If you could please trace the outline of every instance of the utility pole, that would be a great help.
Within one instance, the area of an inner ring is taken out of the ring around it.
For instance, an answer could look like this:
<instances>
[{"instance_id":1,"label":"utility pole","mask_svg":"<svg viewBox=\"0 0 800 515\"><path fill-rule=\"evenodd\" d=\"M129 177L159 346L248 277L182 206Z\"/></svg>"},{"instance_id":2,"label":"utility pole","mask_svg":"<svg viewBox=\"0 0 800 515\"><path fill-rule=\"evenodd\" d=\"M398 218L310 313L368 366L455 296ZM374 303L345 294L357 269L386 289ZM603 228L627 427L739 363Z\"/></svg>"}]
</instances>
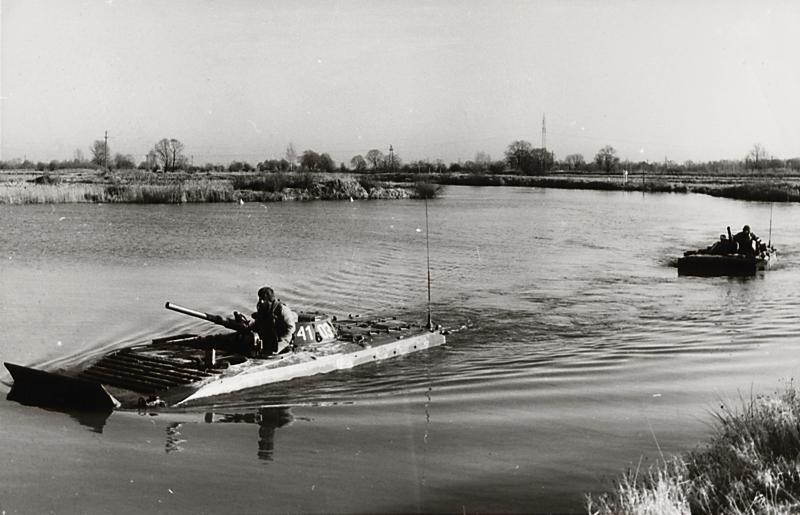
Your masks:
<instances>
[{"instance_id":1,"label":"utility pole","mask_svg":"<svg viewBox=\"0 0 800 515\"><path fill-rule=\"evenodd\" d=\"M104 164L106 169L108 169L108 134L106 129L104 137Z\"/></svg>"},{"instance_id":2,"label":"utility pole","mask_svg":"<svg viewBox=\"0 0 800 515\"><path fill-rule=\"evenodd\" d=\"M393 147L390 143L389 149L390 153L390 171L394 172L394 166L393 151Z\"/></svg>"}]
</instances>

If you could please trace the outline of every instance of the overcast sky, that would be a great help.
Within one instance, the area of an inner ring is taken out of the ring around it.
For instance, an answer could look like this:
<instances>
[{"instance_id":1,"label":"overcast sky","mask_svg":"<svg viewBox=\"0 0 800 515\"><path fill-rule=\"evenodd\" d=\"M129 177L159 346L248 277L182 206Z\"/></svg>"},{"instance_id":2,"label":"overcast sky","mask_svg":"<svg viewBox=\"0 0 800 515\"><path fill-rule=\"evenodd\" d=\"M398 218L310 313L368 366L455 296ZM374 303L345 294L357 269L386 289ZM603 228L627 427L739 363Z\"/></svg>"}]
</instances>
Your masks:
<instances>
[{"instance_id":1,"label":"overcast sky","mask_svg":"<svg viewBox=\"0 0 800 515\"><path fill-rule=\"evenodd\" d=\"M658 161L741 159L756 142L779 158L800 157L800 6L796 1L411 1L320 1L2 0L0 159L71 159L79 147L88 156L90 144L108 131L111 153L132 154L137 162L163 137L178 138L196 164L280 158L291 141L299 153L309 148L344 162L375 147L387 153L390 144L406 162L417 159L472 160L480 150L499 160L510 142L522 139L541 146L543 113L547 124L547 146L559 159L576 152L591 160L601 146L613 145L622 159Z\"/></svg>"}]
</instances>

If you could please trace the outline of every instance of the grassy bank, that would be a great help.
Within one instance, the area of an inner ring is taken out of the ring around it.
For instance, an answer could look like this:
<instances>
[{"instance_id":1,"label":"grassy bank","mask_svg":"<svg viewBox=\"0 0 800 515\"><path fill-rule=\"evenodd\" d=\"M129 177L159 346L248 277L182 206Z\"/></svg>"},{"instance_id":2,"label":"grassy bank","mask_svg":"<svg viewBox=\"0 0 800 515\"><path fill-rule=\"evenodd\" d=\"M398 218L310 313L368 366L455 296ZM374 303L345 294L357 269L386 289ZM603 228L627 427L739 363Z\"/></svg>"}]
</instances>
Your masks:
<instances>
[{"instance_id":1,"label":"grassy bank","mask_svg":"<svg viewBox=\"0 0 800 515\"><path fill-rule=\"evenodd\" d=\"M453 184L477 186L519 186L570 189L579 189L613 191L632 191L678 193L696 193L719 197L747 200L781 202L800 202L800 178L794 182L780 179L766 179L762 177L654 177L642 180L634 179L626 181L617 176L586 178L578 177L480 176L453 176L441 179L441 184Z\"/></svg>"},{"instance_id":2,"label":"grassy bank","mask_svg":"<svg viewBox=\"0 0 800 515\"><path fill-rule=\"evenodd\" d=\"M125 185L71 184L67 183L35 185L15 183L0 184L0 203L13 204L43 204L66 203L163 203L204 202L228 202L236 200L232 188L227 184L199 181L190 183L176 184L139 184Z\"/></svg>"},{"instance_id":3,"label":"grassy bank","mask_svg":"<svg viewBox=\"0 0 800 515\"><path fill-rule=\"evenodd\" d=\"M678 173L661 173L644 176L631 174L626 180L621 174L556 173L546 176L445 173L427 176L431 182L443 185L535 187L550 188L614 191L680 193L695 193L742 200L782 202L800 202L800 177L790 170L773 170L745 171L741 173L698 174ZM419 175L405 173L380 174L380 179L402 182L414 182Z\"/></svg>"},{"instance_id":4,"label":"grassy bank","mask_svg":"<svg viewBox=\"0 0 800 515\"><path fill-rule=\"evenodd\" d=\"M198 173L176 172L167 174L136 170L105 172L84 170L75 172L55 174L0 173L0 203L22 204L27 203L96 202L155 203L212 202L263 202L301 200L432 198L446 185L539 187L548 188L679 193L696 193L735 199L778 202L800 202L800 177L781 170L763 171L758 174L691 175L683 174L665 174L631 177L627 181L620 175L587 174L536 176L449 173L431 174L399 173L370 173L336 174L301 172L252 173Z\"/></svg>"},{"instance_id":5,"label":"grassy bank","mask_svg":"<svg viewBox=\"0 0 800 515\"><path fill-rule=\"evenodd\" d=\"M800 513L800 395L792 384L774 397L759 397L743 401L741 407L735 410L723 406L717 413L713 432L705 446L684 456L675 458L647 471L630 471L618 481L612 493L588 497L587 512L594 514L668 514L672 513L715 514Z\"/></svg>"},{"instance_id":6,"label":"grassy bank","mask_svg":"<svg viewBox=\"0 0 800 515\"><path fill-rule=\"evenodd\" d=\"M344 174L282 173L252 174L158 174L146 171L129 170L111 173L85 172L58 175L8 174L0 177L0 203L13 204L80 203L173 203L212 202L266 202L296 200L387 199L434 197L439 188L419 183L397 184L368 177L356 177Z\"/></svg>"}]
</instances>

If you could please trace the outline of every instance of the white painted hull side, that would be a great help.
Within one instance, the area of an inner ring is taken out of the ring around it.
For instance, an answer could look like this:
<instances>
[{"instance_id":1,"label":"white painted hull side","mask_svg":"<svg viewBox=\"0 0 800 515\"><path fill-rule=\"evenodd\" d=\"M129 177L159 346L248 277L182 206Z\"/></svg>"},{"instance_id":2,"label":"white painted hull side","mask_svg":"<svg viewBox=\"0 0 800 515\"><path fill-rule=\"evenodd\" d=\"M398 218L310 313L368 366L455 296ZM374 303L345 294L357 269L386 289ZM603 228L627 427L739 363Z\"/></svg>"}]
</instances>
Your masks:
<instances>
[{"instance_id":1,"label":"white painted hull side","mask_svg":"<svg viewBox=\"0 0 800 515\"><path fill-rule=\"evenodd\" d=\"M370 362L380 361L442 345L445 341L445 336L440 333L425 333L373 347L366 347L353 352L324 355L307 352L296 352L283 360L271 361L239 371L235 367L231 367L230 373L212 380L184 399L175 404L182 405L198 400L283 381L352 368Z\"/></svg>"}]
</instances>

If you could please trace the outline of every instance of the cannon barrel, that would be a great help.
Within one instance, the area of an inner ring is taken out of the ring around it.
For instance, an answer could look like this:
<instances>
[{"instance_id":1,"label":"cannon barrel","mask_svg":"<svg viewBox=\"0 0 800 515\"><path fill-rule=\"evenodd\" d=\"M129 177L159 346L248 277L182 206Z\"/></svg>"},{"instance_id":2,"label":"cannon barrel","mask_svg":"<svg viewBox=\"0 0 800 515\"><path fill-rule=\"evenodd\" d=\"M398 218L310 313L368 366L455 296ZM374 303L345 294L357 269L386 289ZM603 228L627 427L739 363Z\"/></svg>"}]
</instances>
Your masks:
<instances>
[{"instance_id":1,"label":"cannon barrel","mask_svg":"<svg viewBox=\"0 0 800 515\"><path fill-rule=\"evenodd\" d=\"M167 309L191 316L209 321L213 321L214 315L198 311L175 304L170 302L166 302L165 307Z\"/></svg>"},{"instance_id":2,"label":"cannon barrel","mask_svg":"<svg viewBox=\"0 0 800 515\"><path fill-rule=\"evenodd\" d=\"M184 307L167 301L164 308L190 316L202 319L227 328L238 331L246 331L249 329L236 319L226 318L219 315L211 314Z\"/></svg>"}]
</instances>

